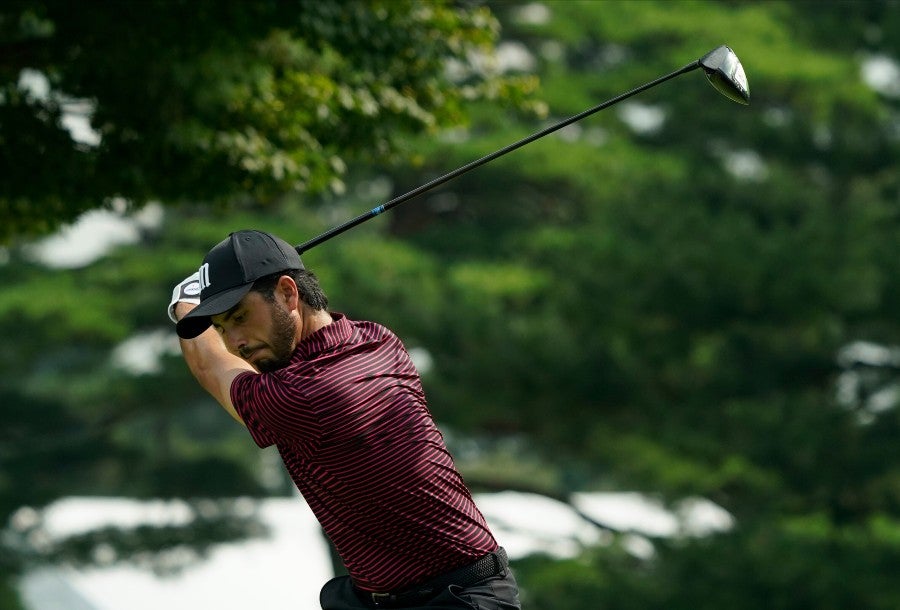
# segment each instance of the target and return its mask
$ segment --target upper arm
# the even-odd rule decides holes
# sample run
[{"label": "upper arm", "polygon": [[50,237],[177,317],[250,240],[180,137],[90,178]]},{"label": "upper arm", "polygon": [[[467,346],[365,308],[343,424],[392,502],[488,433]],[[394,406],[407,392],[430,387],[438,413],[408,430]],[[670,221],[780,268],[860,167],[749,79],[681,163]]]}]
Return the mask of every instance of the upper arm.
[{"label": "upper arm", "polygon": [[246,372],[256,372],[250,364],[227,351],[221,339],[214,329],[209,329],[194,339],[180,341],[182,352],[189,368],[198,381],[220,404],[235,420],[244,425],[244,422],[234,407],[231,397],[231,385],[236,377]]}]

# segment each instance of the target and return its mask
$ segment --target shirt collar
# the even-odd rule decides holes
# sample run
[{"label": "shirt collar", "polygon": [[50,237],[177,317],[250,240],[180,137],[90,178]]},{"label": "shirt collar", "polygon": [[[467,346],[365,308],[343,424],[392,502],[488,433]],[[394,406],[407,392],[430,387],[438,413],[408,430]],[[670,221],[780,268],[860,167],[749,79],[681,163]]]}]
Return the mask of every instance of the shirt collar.
[{"label": "shirt collar", "polygon": [[293,356],[307,360],[343,343],[350,337],[352,330],[351,323],[343,313],[331,312],[332,323],[326,325],[303,339],[298,343]]}]

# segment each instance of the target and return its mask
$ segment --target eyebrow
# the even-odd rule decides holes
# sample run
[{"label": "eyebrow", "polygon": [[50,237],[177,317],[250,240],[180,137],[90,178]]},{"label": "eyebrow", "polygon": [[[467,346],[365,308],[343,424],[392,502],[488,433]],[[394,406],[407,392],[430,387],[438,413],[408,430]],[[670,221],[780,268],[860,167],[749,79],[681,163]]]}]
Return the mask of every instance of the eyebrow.
[{"label": "eyebrow", "polygon": [[[242,305],[243,299],[221,315],[225,315],[221,322],[227,322],[237,311]],[[212,326],[221,326],[217,324],[211,320]]]}]

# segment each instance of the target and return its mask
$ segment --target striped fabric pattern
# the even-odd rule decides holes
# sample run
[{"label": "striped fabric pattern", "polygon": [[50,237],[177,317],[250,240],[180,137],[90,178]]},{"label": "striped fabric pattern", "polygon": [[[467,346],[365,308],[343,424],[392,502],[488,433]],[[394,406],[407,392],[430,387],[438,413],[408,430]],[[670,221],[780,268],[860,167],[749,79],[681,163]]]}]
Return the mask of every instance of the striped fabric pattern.
[{"label": "striped fabric pattern", "polygon": [[232,400],[256,443],[262,447],[276,445],[291,477],[334,544],[357,587],[371,591],[393,591],[469,563],[499,547],[460,476],[428,409],[418,374],[400,340],[388,329],[376,323],[351,321],[341,314],[332,313],[333,322],[300,342],[288,367],[271,373],[240,375],[231,386]]}]

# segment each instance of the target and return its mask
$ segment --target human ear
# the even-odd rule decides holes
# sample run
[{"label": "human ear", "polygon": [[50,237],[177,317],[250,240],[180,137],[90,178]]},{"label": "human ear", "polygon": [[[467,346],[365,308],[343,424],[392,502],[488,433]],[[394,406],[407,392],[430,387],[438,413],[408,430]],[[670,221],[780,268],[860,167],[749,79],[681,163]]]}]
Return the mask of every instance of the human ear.
[{"label": "human ear", "polygon": [[290,276],[284,275],[279,278],[276,287],[276,293],[284,300],[285,304],[289,310],[298,309],[300,301],[298,288],[294,280]]}]

